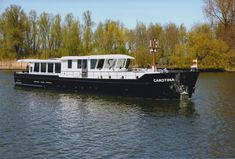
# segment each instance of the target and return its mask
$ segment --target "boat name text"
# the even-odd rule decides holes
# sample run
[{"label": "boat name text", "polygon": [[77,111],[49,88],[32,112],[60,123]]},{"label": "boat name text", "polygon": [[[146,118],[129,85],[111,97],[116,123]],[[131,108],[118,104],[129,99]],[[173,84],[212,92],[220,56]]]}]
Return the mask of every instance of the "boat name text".
[{"label": "boat name text", "polygon": [[174,82],[176,80],[173,78],[167,78],[163,79],[153,79],[153,82]]}]

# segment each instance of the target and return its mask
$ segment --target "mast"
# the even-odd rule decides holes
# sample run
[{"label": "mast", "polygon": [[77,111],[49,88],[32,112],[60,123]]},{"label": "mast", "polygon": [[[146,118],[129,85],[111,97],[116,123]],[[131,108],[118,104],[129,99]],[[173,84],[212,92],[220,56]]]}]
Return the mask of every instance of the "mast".
[{"label": "mast", "polygon": [[159,40],[155,39],[153,39],[149,41],[149,46],[150,54],[152,54],[152,69],[154,73],[157,69],[156,65],[156,61],[155,52],[156,54],[158,47],[159,49]]}]

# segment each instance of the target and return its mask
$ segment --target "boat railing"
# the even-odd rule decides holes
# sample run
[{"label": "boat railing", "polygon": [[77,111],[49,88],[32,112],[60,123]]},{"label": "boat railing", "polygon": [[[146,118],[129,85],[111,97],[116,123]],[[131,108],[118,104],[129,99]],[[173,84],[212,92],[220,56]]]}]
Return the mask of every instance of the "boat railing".
[{"label": "boat railing", "polygon": [[124,71],[120,72],[104,71],[99,71],[101,72],[95,71],[90,71],[86,73],[79,72],[75,71],[65,71],[67,72],[62,72],[60,76],[64,77],[75,78],[82,78],[86,77],[86,78],[103,79],[137,79],[141,77],[144,73],[142,72],[134,72]]}]

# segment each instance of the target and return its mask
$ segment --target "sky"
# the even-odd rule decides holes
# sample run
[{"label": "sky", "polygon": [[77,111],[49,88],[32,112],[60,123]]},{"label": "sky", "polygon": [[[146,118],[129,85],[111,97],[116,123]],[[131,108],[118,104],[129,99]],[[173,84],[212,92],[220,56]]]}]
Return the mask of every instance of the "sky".
[{"label": "sky", "polygon": [[198,23],[202,23],[206,21],[202,10],[203,4],[203,0],[0,0],[0,13],[4,12],[6,8],[13,4],[21,6],[23,10],[27,13],[31,10],[35,10],[39,14],[43,12],[52,13],[53,15],[60,14],[63,18],[66,14],[71,13],[80,20],[83,20],[82,16],[83,12],[88,10],[92,12],[92,19],[96,25],[100,22],[104,22],[108,19],[117,20],[123,23],[125,27],[131,29],[135,28],[137,22],[144,22],[145,24],[154,23],[159,23],[165,25],[172,22],[178,25],[184,24],[189,30],[193,25]]}]

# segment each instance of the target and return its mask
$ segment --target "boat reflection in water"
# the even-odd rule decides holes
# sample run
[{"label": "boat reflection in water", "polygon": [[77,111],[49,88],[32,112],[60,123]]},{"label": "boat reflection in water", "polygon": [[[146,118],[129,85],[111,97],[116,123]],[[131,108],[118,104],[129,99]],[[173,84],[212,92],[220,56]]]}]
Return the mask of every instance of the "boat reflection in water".
[{"label": "boat reflection in water", "polygon": [[[49,90],[45,93],[45,90],[23,87],[16,87],[17,90],[24,90],[30,94],[29,100],[32,99],[32,102],[29,101],[29,103],[35,103],[35,98],[39,97],[32,98],[32,95],[38,96],[38,93],[46,97],[45,99],[49,98],[53,98],[54,104],[68,110],[73,109],[79,110],[83,110],[85,114],[90,111],[94,116],[98,112],[103,114],[107,116],[109,114],[113,112],[119,113],[126,112],[135,112],[138,114],[144,114],[146,113],[150,115],[161,116],[170,116],[183,115],[190,116],[197,115],[195,109],[195,105],[193,101],[188,99],[174,100],[158,100],[141,98],[121,97],[117,97],[104,95],[100,95],[88,93],[84,93],[74,92],[73,93],[69,92]],[[47,102],[46,101],[39,101],[41,102]],[[67,116],[71,116],[68,113]]]}]

